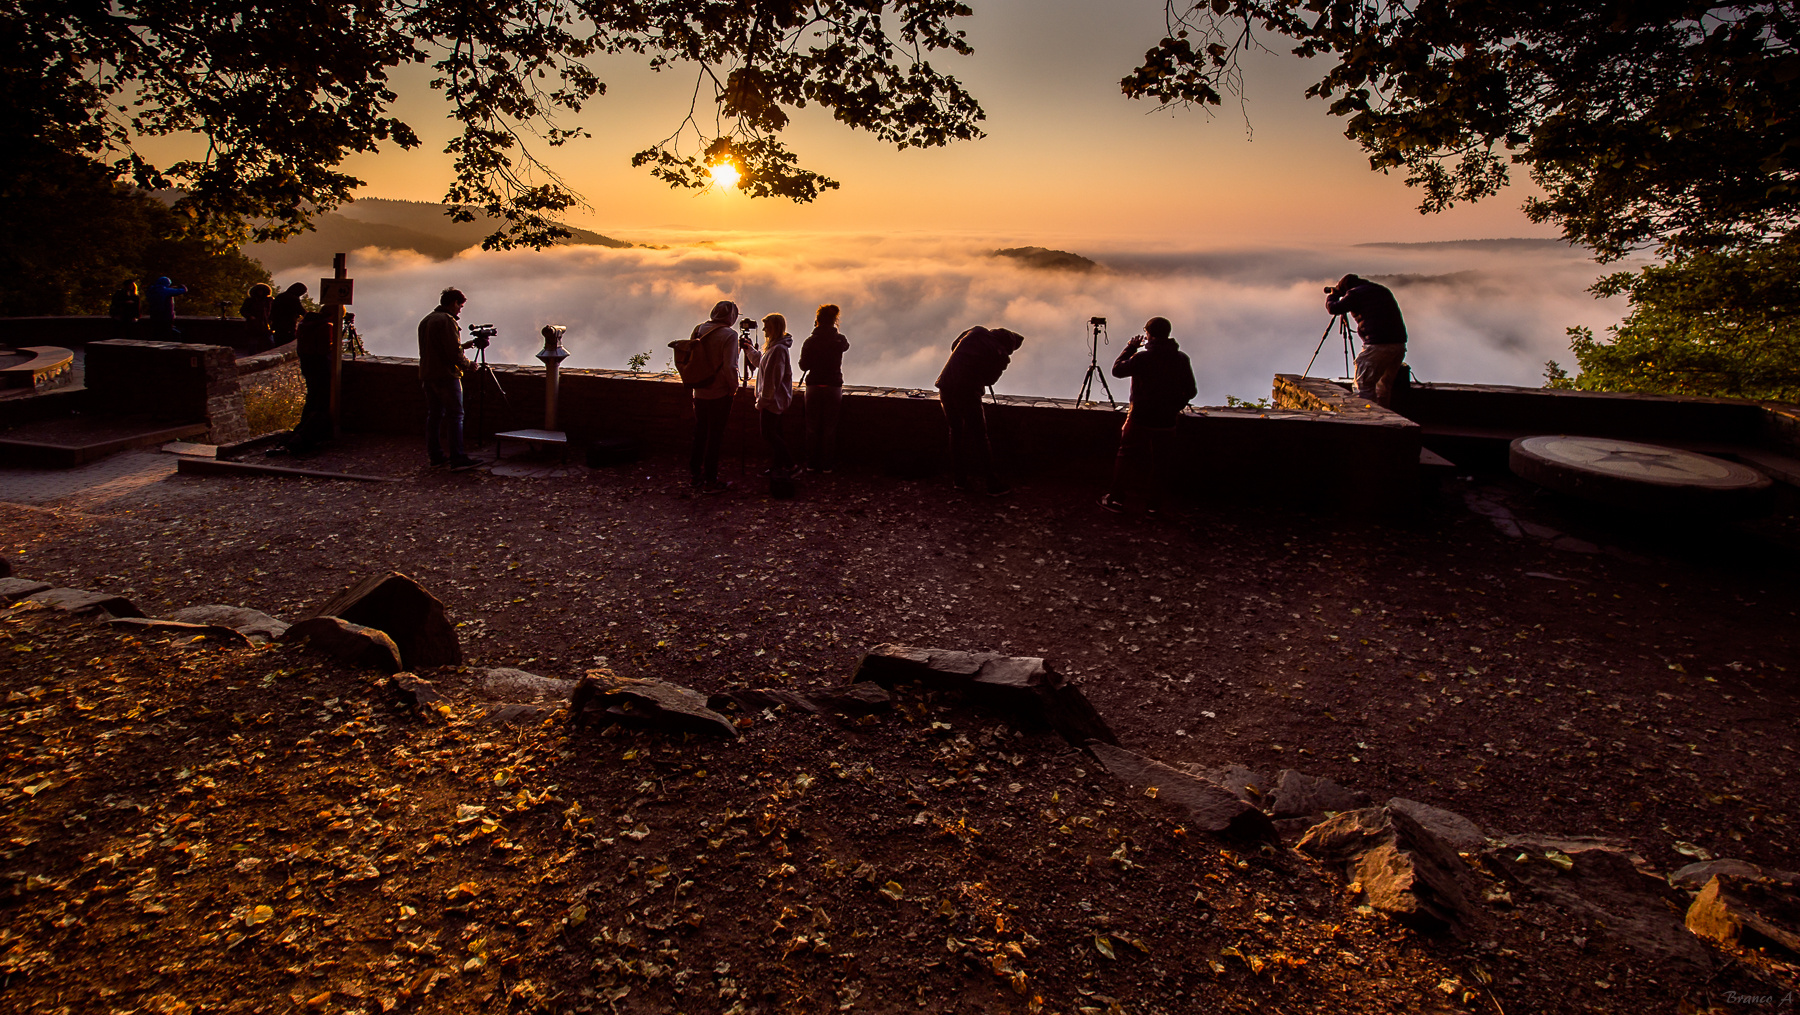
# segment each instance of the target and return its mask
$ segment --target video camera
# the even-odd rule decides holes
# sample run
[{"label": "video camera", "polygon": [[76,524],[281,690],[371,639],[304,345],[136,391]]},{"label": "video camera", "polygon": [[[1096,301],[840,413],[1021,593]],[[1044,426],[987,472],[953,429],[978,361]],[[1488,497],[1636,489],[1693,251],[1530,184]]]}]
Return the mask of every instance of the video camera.
[{"label": "video camera", "polygon": [[497,326],[490,324],[477,324],[470,327],[469,332],[471,339],[468,345],[481,350],[486,350],[497,335]]}]

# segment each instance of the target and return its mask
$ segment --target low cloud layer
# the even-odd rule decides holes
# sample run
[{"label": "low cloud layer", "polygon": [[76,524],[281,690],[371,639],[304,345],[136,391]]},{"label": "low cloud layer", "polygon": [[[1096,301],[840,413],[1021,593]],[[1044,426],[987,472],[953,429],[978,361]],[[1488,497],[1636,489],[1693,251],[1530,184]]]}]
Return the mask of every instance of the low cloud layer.
[{"label": "low cloud layer", "polygon": [[[1383,245],[1324,249],[1263,248],[1141,251],[1114,245],[1079,249],[1103,267],[1085,272],[1046,270],[990,255],[996,244],[840,235],[739,236],[708,243],[674,242],[659,248],[564,247],[541,252],[465,252],[447,262],[369,249],[352,255],[359,328],[371,353],[416,356],[416,322],[435,305],[438,289],[455,284],[470,297],[462,322],[498,325],[492,361],[532,363],[542,324],[567,325],[568,367],[622,368],[634,353],[649,352],[651,370],[667,366],[667,342],[686,335],[718,299],[733,299],[749,314],[785,313],[792,331],[804,338],[819,302],[838,302],[852,347],[844,362],[847,383],[928,388],[956,334],[973,324],[1006,327],[1026,335],[1026,343],[997,389],[1005,393],[1073,397],[1087,366],[1086,323],[1094,315],[1109,318],[1112,340],[1098,350],[1104,367],[1150,316],[1167,316],[1196,367],[1201,404],[1222,404],[1227,396],[1265,397],[1273,374],[1304,368],[1328,322],[1320,289],[1348,270],[1388,281],[1401,301],[1410,329],[1409,363],[1422,380],[1537,385],[1546,359],[1568,359],[1564,328],[1580,324],[1600,330],[1617,320],[1623,305],[1593,300],[1585,291],[1600,269],[1575,251],[1548,243]],[[1342,346],[1332,336],[1312,373],[1331,376],[1343,371]],[[317,278],[319,270],[301,270],[278,281]]]}]

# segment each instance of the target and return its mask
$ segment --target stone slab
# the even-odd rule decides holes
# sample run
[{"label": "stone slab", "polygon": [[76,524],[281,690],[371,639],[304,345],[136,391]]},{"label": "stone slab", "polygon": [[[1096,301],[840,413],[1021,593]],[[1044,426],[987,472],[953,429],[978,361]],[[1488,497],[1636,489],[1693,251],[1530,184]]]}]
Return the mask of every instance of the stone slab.
[{"label": "stone slab", "polygon": [[291,625],[280,640],[287,642],[308,641],[315,647],[347,664],[366,667],[392,674],[404,669],[399,649],[387,634],[377,629],[355,624],[338,617],[313,617]]},{"label": "stone slab", "polygon": [[584,676],[571,695],[569,715],[571,725],[580,726],[592,721],[608,724],[615,722],[676,732],[692,732],[737,738],[740,734],[731,720],[708,707],[706,697],[689,688],[653,679],[621,678],[604,669],[595,669]]},{"label": "stone slab", "polygon": [[1040,658],[883,643],[872,648],[862,659],[851,682],[872,682],[888,687],[907,682],[936,689],[961,691],[973,702],[995,707],[1028,722],[1048,724],[1071,743],[1081,747],[1093,741],[1117,745],[1117,737],[1080,690]]},{"label": "stone slab", "polygon": [[19,578],[0,577],[0,603],[10,603],[53,588],[49,583]]},{"label": "stone slab", "polygon": [[45,607],[84,616],[103,614],[113,617],[144,617],[143,613],[128,600],[122,597],[84,590],[56,588],[51,588],[22,598]]},{"label": "stone slab", "polygon": [[1136,794],[1153,799],[1160,808],[1173,811],[1179,819],[1203,831],[1243,840],[1275,841],[1276,833],[1267,816],[1228,789],[1126,749],[1095,741],[1087,748],[1114,777],[1129,785]]},{"label": "stone slab", "polygon": [[279,640],[288,629],[290,625],[265,613],[252,609],[219,604],[188,607],[175,611],[172,619],[191,623],[220,625],[231,628],[254,639]]},{"label": "stone slab", "polygon": [[413,669],[443,665],[461,665],[464,656],[454,628],[448,619],[442,602],[409,577],[398,572],[368,576],[310,613],[308,617],[336,617],[385,632],[399,649],[404,668]]},{"label": "stone slab", "polygon": [[219,625],[185,622],[174,620],[134,617],[118,617],[107,622],[112,626],[134,629],[148,633],[158,633],[174,636],[205,637],[233,647],[251,647],[250,639],[235,629]]}]

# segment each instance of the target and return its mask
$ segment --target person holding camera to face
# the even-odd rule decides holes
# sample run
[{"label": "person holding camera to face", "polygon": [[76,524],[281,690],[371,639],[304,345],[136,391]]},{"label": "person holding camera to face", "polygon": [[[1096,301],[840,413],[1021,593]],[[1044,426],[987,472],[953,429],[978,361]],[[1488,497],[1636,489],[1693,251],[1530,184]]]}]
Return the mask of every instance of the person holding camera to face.
[{"label": "person holding camera to face", "polygon": [[1404,320],[1393,293],[1386,287],[1347,273],[1335,286],[1326,288],[1326,309],[1333,315],[1350,314],[1354,320],[1364,347],[1355,360],[1355,397],[1372,401],[1385,408],[1391,405],[1393,384],[1404,361],[1407,336]]},{"label": "person holding camera to face", "polygon": [[[421,320],[418,328],[420,375],[427,402],[427,448],[431,467],[448,466],[455,471],[477,467],[480,463],[465,454],[463,430],[464,415],[462,378],[473,370],[463,351],[476,343],[460,341],[459,317],[467,299],[456,287],[442,290],[438,307]],[[447,430],[448,454],[445,453],[444,434]]]},{"label": "person holding camera to face", "polygon": [[1173,339],[1171,322],[1158,316],[1146,322],[1143,333],[1131,339],[1114,362],[1112,375],[1132,380],[1129,409],[1121,431],[1111,490],[1099,500],[1101,508],[1119,514],[1142,503],[1154,510],[1163,498],[1163,477],[1169,466],[1180,412],[1198,393],[1190,360]]}]

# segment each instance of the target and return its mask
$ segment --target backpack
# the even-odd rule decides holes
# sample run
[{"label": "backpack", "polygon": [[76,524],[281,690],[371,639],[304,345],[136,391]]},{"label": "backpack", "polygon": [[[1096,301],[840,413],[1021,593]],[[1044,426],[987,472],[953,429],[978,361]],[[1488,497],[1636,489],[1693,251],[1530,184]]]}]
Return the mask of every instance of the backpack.
[{"label": "backpack", "polygon": [[669,346],[673,351],[673,361],[684,387],[691,389],[705,388],[710,385],[722,367],[705,347],[705,339],[711,336],[717,329],[709,329],[699,337],[691,337],[670,342]]}]

